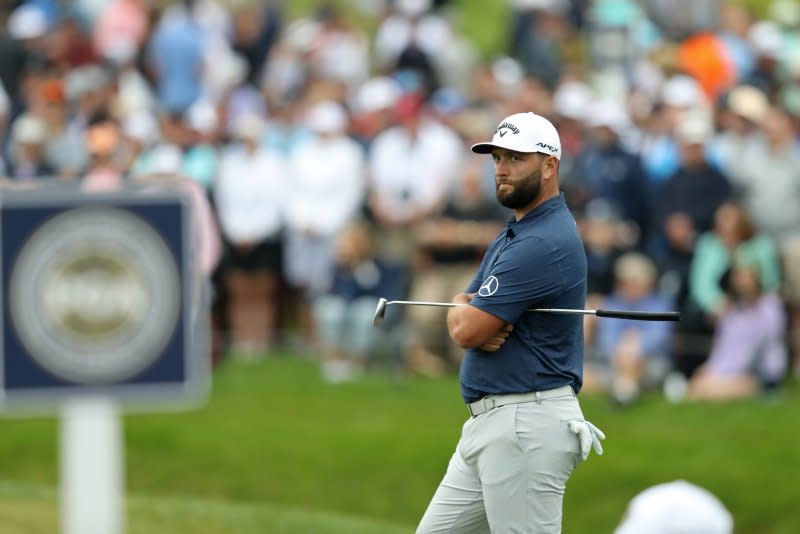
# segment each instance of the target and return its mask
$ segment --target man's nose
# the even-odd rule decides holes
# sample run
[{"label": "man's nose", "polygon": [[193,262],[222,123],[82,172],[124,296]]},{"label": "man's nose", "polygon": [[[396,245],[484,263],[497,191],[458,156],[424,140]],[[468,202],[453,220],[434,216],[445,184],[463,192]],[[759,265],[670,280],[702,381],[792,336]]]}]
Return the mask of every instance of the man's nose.
[{"label": "man's nose", "polygon": [[495,176],[499,177],[503,177],[508,176],[509,172],[507,163],[504,159],[500,159],[495,162]]}]

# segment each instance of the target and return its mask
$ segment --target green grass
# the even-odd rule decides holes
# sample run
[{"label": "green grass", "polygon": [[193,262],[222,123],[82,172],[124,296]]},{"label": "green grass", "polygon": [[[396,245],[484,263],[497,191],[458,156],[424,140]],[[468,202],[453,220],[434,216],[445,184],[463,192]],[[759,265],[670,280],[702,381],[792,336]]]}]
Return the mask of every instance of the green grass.
[{"label": "green grass", "polygon": [[[308,360],[276,358],[257,363],[226,362],[216,373],[212,397],[206,407],[190,413],[130,415],[125,418],[129,532],[239,532],[399,532],[413,530],[446,466],[465,416],[455,379],[401,381],[373,375],[358,383],[336,386],[321,383],[316,365]],[[628,410],[617,410],[602,398],[583,398],[584,413],[608,434],[603,457],[594,455],[576,470],[566,491],[564,528],[566,532],[611,532],[631,497],[650,484],[683,478],[708,488],[723,500],[735,516],[738,533],[795,533],[800,520],[800,488],[793,482],[800,459],[800,432],[796,424],[800,401],[795,391],[777,399],[716,405],[670,405],[655,396]],[[56,521],[57,421],[46,419],[0,421],[0,532],[51,532]]]}]

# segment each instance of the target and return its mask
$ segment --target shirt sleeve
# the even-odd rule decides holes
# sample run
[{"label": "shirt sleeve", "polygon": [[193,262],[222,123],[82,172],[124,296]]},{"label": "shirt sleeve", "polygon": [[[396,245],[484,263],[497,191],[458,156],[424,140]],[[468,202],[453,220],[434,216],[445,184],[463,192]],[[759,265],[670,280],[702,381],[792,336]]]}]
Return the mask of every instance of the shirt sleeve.
[{"label": "shirt sleeve", "polygon": [[510,323],[516,323],[520,316],[529,308],[548,303],[549,298],[560,293],[562,284],[559,255],[542,238],[526,237],[511,241],[501,249],[490,265],[484,267],[485,274],[471,304]]}]

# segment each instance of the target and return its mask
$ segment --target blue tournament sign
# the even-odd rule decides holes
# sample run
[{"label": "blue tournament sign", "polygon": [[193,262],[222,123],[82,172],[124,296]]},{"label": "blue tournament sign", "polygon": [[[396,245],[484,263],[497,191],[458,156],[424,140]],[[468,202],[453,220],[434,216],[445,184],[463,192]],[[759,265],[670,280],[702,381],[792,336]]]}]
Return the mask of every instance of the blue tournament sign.
[{"label": "blue tournament sign", "polygon": [[113,194],[87,194],[61,187],[24,190],[3,190],[0,194],[1,291],[0,328],[0,406],[7,409],[54,407],[62,400],[85,394],[108,396],[124,406],[151,405],[162,407],[193,404],[208,391],[209,359],[204,296],[198,294],[190,247],[189,202],[176,192],[132,190]]}]

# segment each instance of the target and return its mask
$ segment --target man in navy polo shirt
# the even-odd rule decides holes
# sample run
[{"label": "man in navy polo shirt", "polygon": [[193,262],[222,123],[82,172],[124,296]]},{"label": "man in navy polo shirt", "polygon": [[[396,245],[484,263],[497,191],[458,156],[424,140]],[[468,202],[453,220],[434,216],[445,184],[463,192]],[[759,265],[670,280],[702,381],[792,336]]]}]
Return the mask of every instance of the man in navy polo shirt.
[{"label": "man in navy polo shirt", "polygon": [[492,242],[467,292],[454,296],[453,303],[468,305],[451,308],[446,319],[451,338],[466,350],[460,373],[461,391],[471,413],[444,477],[418,527],[417,533],[506,532],[548,533],[561,531],[562,501],[567,479],[580,460],[587,457],[592,446],[601,454],[602,432],[584,419],[576,396],[582,384],[583,332],[581,315],[527,312],[529,308],[583,308],[585,304],[587,266],[583,247],[574,220],[559,191],[558,176],[561,148],[558,132],[547,119],[532,113],[518,113],[505,118],[496,129],[492,141],[473,145],[473,152],[493,155],[497,200],[514,213],[503,232]]}]

